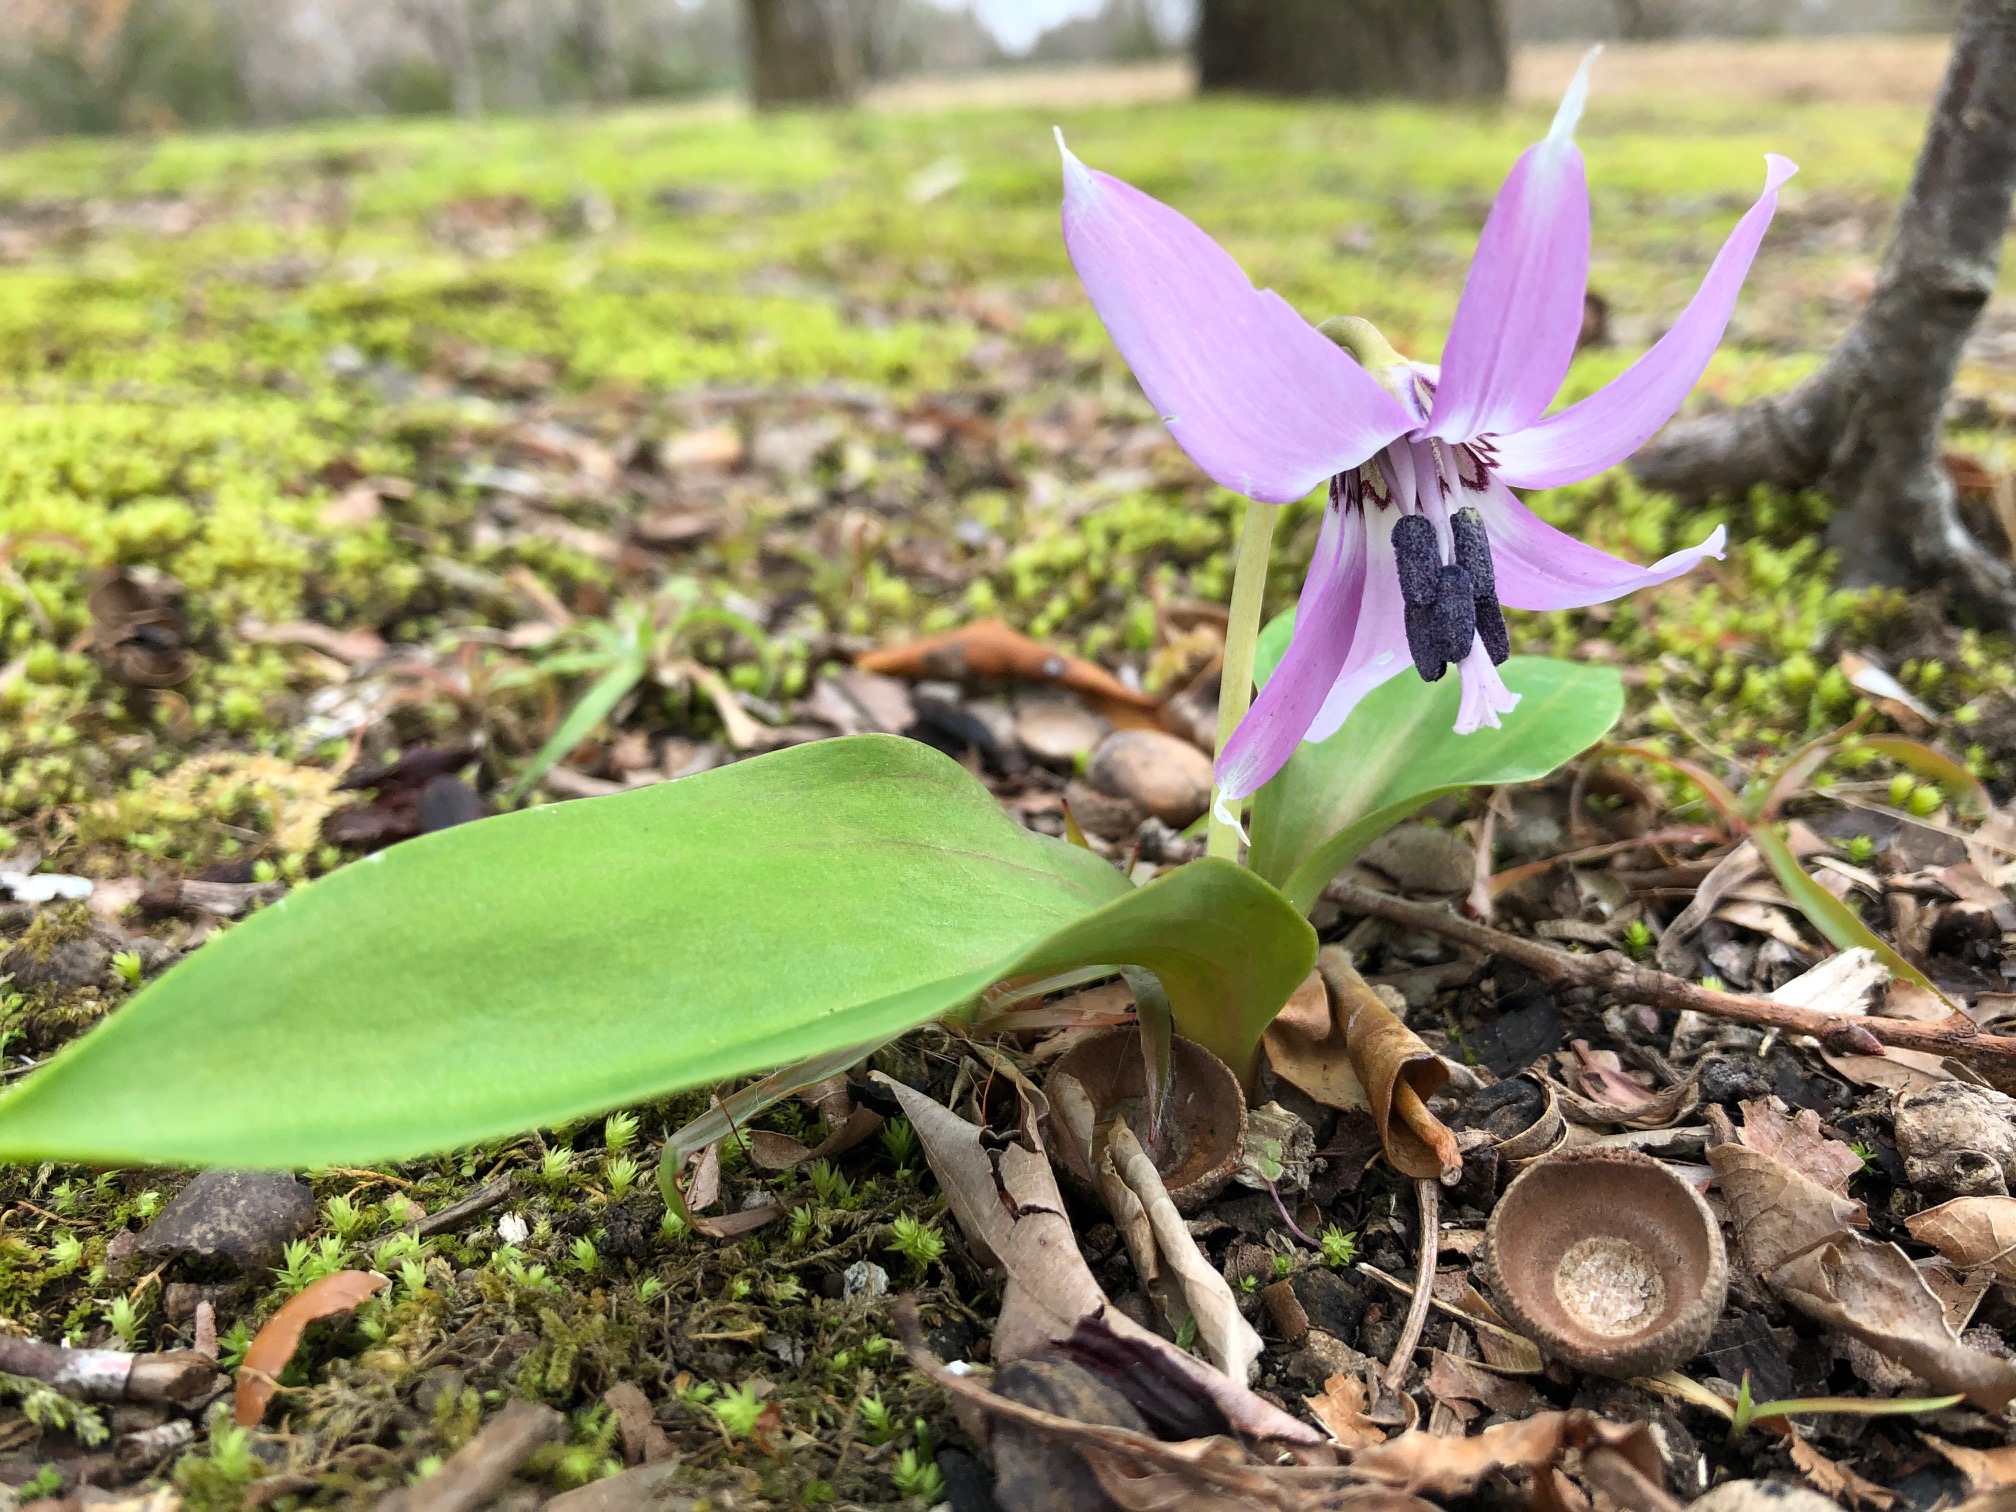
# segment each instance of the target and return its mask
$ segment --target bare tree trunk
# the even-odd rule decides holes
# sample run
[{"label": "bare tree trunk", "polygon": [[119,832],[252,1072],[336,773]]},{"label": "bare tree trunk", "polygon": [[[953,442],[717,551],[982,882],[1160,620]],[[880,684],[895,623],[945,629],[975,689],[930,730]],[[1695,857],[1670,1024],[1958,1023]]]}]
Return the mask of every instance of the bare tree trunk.
[{"label": "bare tree trunk", "polygon": [[848,0],[745,0],[745,35],[749,56],[752,99],[759,109],[802,104],[847,104],[858,91],[861,71],[860,38]]},{"label": "bare tree trunk", "polygon": [[1691,495],[1740,494],[1755,485],[1824,489],[1839,502],[1827,536],[1849,582],[1910,586],[1949,585],[1958,597],[2016,627],[2016,577],[2007,560],[1976,541],[1961,520],[1953,488],[1940,463],[1941,417],[1964,343],[1993,292],[2016,182],[2016,0],[1967,0],[1931,122],[1872,297],[1820,371],[1790,392],[1721,415],[1675,424],[1637,455],[1632,468],[1649,485]]},{"label": "bare tree trunk", "polygon": [[1509,71],[1509,44],[1501,0],[1202,0],[1196,43],[1201,87],[1292,95],[1404,95],[1429,98],[1496,97],[1506,93]]},{"label": "bare tree trunk", "polygon": [[404,0],[404,10],[423,36],[437,65],[448,75],[454,114],[464,118],[480,115],[483,109],[481,74],[470,0]]}]

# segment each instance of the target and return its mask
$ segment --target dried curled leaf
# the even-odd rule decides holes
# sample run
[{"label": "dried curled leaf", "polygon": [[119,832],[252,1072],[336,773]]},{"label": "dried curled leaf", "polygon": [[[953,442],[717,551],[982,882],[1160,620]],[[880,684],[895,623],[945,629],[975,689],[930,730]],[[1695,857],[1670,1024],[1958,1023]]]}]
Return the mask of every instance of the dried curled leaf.
[{"label": "dried curled leaf", "polygon": [[1364,1382],[1353,1376],[1339,1373],[1327,1378],[1321,1395],[1303,1398],[1310,1412],[1329,1432],[1339,1445],[1348,1450],[1358,1450],[1386,1441],[1386,1431],[1365,1415],[1368,1404],[1368,1395]]},{"label": "dried curled leaf", "polygon": [[999,679],[1055,683],[1073,691],[1119,727],[1157,727],[1158,699],[1131,689],[1095,663],[1062,654],[996,620],[987,620],[932,638],[870,652],[857,659],[857,666],[866,671],[907,679],[940,678],[952,680]]},{"label": "dried curled leaf", "polygon": [[1268,1030],[1264,1042],[1275,1073],[1329,1107],[1369,1109],[1379,1130],[1385,1157],[1396,1170],[1409,1177],[1453,1181],[1461,1172],[1461,1156],[1454,1135],[1427,1110],[1426,1103],[1447,1080],[1448,1070],[1437,1055],[1409,1029],[1358,974],[1343,949],[1329,945],[1318,954],[1317,973],[1299,989]]},{"label": "dried curled leaf", "polygon": [[1961,1268],[1991,1267],[2001,1279],[2016,1281],[2016,1197],[1964,1197],[1927,1209],[1906,1220],[1906,1226],[1912,1237],[1932,1246]]},{"label": "dried curled leaf", "polygon": [[245,1355],[239,1371],[234,1403],[234,1420],[241,1428],[258,1425],[277,1387],[279,1377],[296,1350],[308,1324],[351,1311],[388,1284],[388,1277],[371,1272],[344,1270],[318,1279],[293,1296],[259,1329]]},{"label": "dried curled leaf", "polygon": [[1744,1121],[1738,1136],[1746,1147],[1768,1155],[1838,1195],[1845,1196],[1848,1181],[1863,1170],[1863,1161],[1850,1146],[1823,1134],[1817,1112],[1803,1108],[1790,1118],[1766,1099],[1744,1100],[1740,1105]]}]

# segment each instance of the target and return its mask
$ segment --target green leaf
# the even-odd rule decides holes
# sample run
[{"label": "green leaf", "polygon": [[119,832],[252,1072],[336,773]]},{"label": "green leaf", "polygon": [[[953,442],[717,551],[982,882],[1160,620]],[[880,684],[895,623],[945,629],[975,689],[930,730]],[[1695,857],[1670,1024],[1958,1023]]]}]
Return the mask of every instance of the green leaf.
[{"label": "green leaf", "polygon": [[1828,891],[1802,867],[1783,835],[1772,825],[1760,823],[1750,828],[1750,837],[1790,900],[1821,935],[1839,949],[1869,948],[1894,976],[1911,981],[1945,1002],[1945,995],[1917,968],[1870,928],[1851,907]]},{"label": "green leaf", "polygon": [[[1332,738],[1300,746],[1285,768],[1257,795],[1252,814],[1248,865],[1306,913],[1329,882],[1377,837],[1438,796],[1473,786],[1523,782],[1540,778],[1600,740],[1622,714],[1622,682],[1614,669],[1543,658],[1513,657],[1500,670],[1522,702],[1500,727],[1458,737],[1453,732],[1461,688],[1455,675],[1429,685],[1406,671],[1371,691]],[[1280,661],[1292,630],[1292,614],[1284,614],[1261,632],[1257,672],[1263,683]]]},{"label": "green leaf", "polygon": [[908,739],[867,736],[810,744],[631,793],[526,810],[421,837],[361,861],[282,900],[206,944],[0,1101],[0,1159],[255,1166],[362,1164],[490,1139],[882,1039],[968,1004],[995,980],[1105,962],[1146,966],[1164,982],[1179,1027],[1227,1055],[1249,1048],[1314,960],[1314,931],[1272,888],[1226,862],[1194,862],[1137,889],[1099,857],[1024,830],[953,760]]}]

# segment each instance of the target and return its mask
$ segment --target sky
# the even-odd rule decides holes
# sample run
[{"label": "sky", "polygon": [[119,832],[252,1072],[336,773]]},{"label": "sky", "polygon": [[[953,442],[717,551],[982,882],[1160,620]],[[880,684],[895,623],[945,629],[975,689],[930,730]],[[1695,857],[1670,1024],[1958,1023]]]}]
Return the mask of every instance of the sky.
[{"label": "sky", "polygon": [[[1101,0],[974,0],[974,8],[981,19],[1011,52],[1025,51],[1043,30],[1065,20],[1096,13]],[[939,4],[956,5],[957,0],[938,0]]]}]

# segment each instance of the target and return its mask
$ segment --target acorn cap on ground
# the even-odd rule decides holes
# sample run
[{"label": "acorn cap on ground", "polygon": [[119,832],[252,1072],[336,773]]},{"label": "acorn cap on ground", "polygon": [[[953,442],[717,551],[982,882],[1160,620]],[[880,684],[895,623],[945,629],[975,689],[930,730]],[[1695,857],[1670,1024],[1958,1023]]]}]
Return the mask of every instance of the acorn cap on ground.
[{"label": "acorn cap on ground", "polygon": [[1615,1379],[1651,1375],[1682,1365],[1704,1346],[1726,1300],[1729,1270],[1720,1227],[1701,1195],[1682,1177],[1652,1157],[1625,1148],[1586,1147],[1561,1150],[1530,1165],[1506,1190],[1487,1225],[1483,1259],[1501,1310],[1546,1354],[1584,1371]]},{"label": "acorn cap on ground", "polygon": [[[1179,1212],[1193,1213],[1225,1189],[1237,1167],[1245,1136],[1248,1111],[1238,1077],[1208,1049],[1178,1036],[1172,1042],[1172,1083],[1158,1139],[1150,1141],[1145,1114],[1146,1082],[1138,1028],[1128,1025],[1088,1035],[1056,1059],[1045,1084],[1066,1074],[1079,1082],[1092,1105],[1098,1124],[1123,1116],[1154,1161]],[[1069,1138],[1054,1138],[1050,1150],[1061,1170],[1083,1189],[1092,1183],[1084,1150]]]}]

